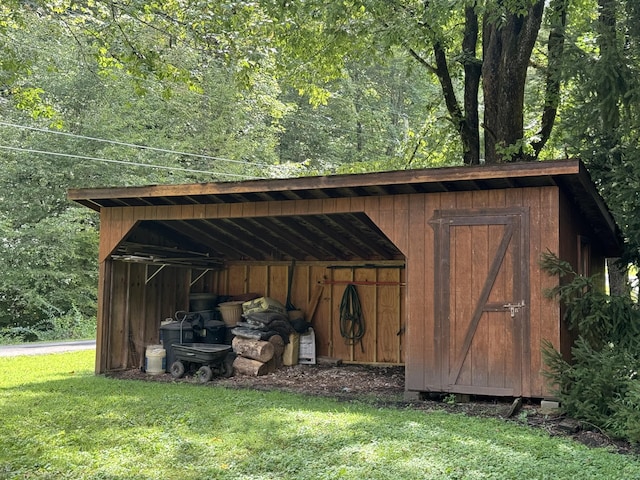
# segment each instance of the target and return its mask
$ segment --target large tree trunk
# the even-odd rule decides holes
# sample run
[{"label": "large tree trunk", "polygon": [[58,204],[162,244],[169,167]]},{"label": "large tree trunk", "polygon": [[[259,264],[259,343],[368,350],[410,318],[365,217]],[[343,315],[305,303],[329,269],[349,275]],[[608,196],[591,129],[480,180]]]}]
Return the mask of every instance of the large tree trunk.
[{"label": "large tree trunk", "polygon": [[523,128],[524,92],[528,64],[542,20],[545,0],[537,0],[525,16],[507,13],[503,16],[492,10],[485,13],[483,24],[483,65],[482,69],[485,110],[484,116],[485,162],[490,163],[520,160],[524,158],[522,141],[524,133]]},{"label": "large tree trunk", "polygon": [[465,116],[464,121],[461,125],[460,130],[464,151],[464,164],[479,164],[481,155],[480,146],[479,121],[479,103],[478,98],[482,68],[482,63],[477,57],[476,51],[478,40],[479,28],[478,17],[474,5],[465,8],[465,30],[462,44],[463,54],[463,63],[465,75],[464,92],[464,108]]},{"label": "large tree trunk", "polygon": [[462,54],[459,59],[464,68],[465,73],[463,106],[458,102],[445,47],[440,41],[434,41],[433,50],[435,65],[431,65],[414,50],[409,48],[410,54],[432,73],[436,75],[441,87],[445,104],[451,120],[459,134],[463,149],[463,162],[468,165],[480,163],[479,108],[478,95],[482,70],[481,61],[477,58],[476,51],[479,29],[476,7],[475,3],[465,8],[465,26],[462,44]]},{"label": "large tree trunk", "polygon": [[532,142],[534,152],[533,156],[536,160],[547,142],[551,134],[560,102],[560,94],[564,45],[567,17],[567,11],[569,0],[550,0],[549,6],[550,12],[550,21],[551,27],[548,38],[545,101],[540,130],[538,133],[538,139]]}]

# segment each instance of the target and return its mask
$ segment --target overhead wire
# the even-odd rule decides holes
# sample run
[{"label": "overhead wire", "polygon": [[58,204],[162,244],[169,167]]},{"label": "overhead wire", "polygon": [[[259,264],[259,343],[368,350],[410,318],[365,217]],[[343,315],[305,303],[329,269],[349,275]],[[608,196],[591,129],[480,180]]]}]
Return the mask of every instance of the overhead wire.
[{"label": "overhead wire", "polygon": [[223,157],[212,156],[173,150],[154,147],[143,145],[117,141],[94,137],[75,134],[36,127],[21,125],[0,121],[0,125],[10,127],[58,135],[110,144],[134,148],[192,157],[210,160],[214,160],[245,165],[262,166],[272,166],[264,163],[250,163],[246,161],[228,159]]},{"label": "overhead wire", "polygon": [[[244,160],[236,160],[223,157],[179,151],[130,143],[89,136],[80,135],[40,128],[13,124],[6,122],[0,122],[1,125],[25,129],[86,140],[106,143],[110,144],[159,152],[217,161],[249,166],[268,167],[273,165],[259,162],[251,162]],[[357,134],[365,138],[380,138],[373,132],[364,132],[330,124],[323,121],[305,119],[297,117],[292,121],[314,126],[319,129],[332,131],[350,135]],[[198,92],[190,89],[180,90],[184,93],[188,93],[203,98],[212,98],[204,92]],[[73,59],[68,56],[58,56],[58,57],[70,62],[83,64],[84,62]],[[138,81],[142,81],[154,86],[158,85],[158,83],[148,78],[138,78]],[[405,116],[408,112],[399,112],[391,109],[387,112]],[[370,112],[383,112],[379,109],[371,109]],[[322,119],[331,120],[321,116]],[[122,75],[125,72],[117,72]]]},{"label": "overhead wire", "polygon": [[[324,122],[320,121],[305,120],[298,117],[294,121],[300,123],[304,123],[308,125],[312,125],[322,129],[329,128],[334,131],[350,134],[357,134],[365,138],[375,139],[379,139],[379,135],[373,132],[369,133],[364,133],[355,129],[351,129],[328,124]],[[372,113],[383,114],[393,114],[404,117],[408,115],[406,111],[401,111],[391,108],[383,110],[383,109],[371,108],[367,110]],[[180,92],[206,99],[213,99],[210,95],[190,89],[180,89]],[[148,78],[137,77],[136,81],[149,84],[151,86],[158,86],[158,82]],[[58,55],[58,58],[74,63],[77,62],[70,57]],[[127,76],[126,72],[119,70],[113,72],[122,77]],[[209,59],[223,67],[224,63],[215,59]],[[320,115],[318,117],[331,121],[331,119]],[[233,161],[228,159],[219,159],[225,161]],[[236,162],[242,162],[237,159]],[[28,49],[30,47],[22,47]],[[82,61],[78,64],[82,65]]]},{"label": "overhead wire", "polygon": [[267,177],[252,176],[248,175],[209,171],[193,169],[182,167],[174,167],[162,165],[150,164],[120,160],[110,159],[58,152],[47,151],[3,145],[0,145],[0,149],[25,153],[29,153],[55,156],[107,163],[120,164],[124,165],[158,169],[172,171],[179,171],[191,173],[198,173],[221,176],[234,177],[248,179],[258,179]]}]

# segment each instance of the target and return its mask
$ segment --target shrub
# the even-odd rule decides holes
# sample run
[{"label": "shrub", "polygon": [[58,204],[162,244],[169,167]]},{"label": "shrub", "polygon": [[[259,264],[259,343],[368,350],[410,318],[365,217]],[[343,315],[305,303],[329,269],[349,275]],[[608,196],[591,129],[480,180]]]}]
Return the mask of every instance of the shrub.
[{"label": "shrub", "polygon": [[16,227],[7,222],[0,222],[0,271],[4,272],[0,279],[0,327],[31,327],[41,330],[38,326],[54,323],[79,310],[84,318],[95,317],[97,293],[97,261],[98,233],[91,216],[77,207],[58,215],[53,215],[36,223]]},{"label": "shrub", "polygon": [[564,321],[578,335],[571,352],[571,362],[566,362],[550,343],[543,344],[543,355],[546,366],[545,375],[551,383],[566,413],[603,429],[616,436],[640,442],[640,381],[637,375],[640,364],[640,312],[629,296],[608,296],[598,288],[599,278],[576,275],[569,264],[548,253],[543,259],[542,266],[550,273],[559,275],[563,280],[560,285],[547,292],[548,296],[558,299],[565,307]]},{"label": "shrub", "polygon": [[96,317],[85,317],[80,310],[74,307],[68,312],[60,316],[54,317],[40,323],[35,327],[38,332],[40,340],[50,340],[79,339],[94,338],[96,333]]},{"label": "shrub", "polygon": [[62,340],[95,338],[96,332],[96,317],[85,317],[78,309],[75,309],[62,315],[43,320],[36,324],[31,326],[18,326],[4,327],[0,328],[0,344],[6,344],[39,341],[51,341]]},{"label": "shrub", "polygon": [[624,396],[614,403],[616,407],[611,420],[611,427],[613,431],[620,432],[625,437],[633,442],[640,443],[640,381],[636,378],[629,381]]},{"label": "shrub", "polygon": [[0,328],[0,344],[31,342],[39,339],[39,332],[35,329],[31,327],[24,327],[16,326],[18,327]]}]

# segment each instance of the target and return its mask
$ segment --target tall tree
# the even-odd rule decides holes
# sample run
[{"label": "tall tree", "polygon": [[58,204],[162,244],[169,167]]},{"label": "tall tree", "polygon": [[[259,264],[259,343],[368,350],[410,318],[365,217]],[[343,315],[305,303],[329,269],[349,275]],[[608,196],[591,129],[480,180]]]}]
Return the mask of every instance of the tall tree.
[{"label": "tall tree", "polygon": [[[253,74],[253,89],[240,92],[229,66],[206,57],[184,44],[170,47],[167,60],[199,73],[197,89],[193,83],[128,74],[124,69],[102,67],[94,58],[107,58],[85,40],[81,29],[70,35],[59,20],[27,8],[17,10],[21,21],[4,31],[4,48],[17,59],[26,59],[3,77],[4,97],[0,102],[0,272],[0,333],[33,335],[33,329],[67,335],[80,318],[88,326],[95,315],[97,226],[98,218],[88,210],[72,206],[65,197],[68,188],[77,187],[221,180],[263,175],[263,166],[274,162],[277,127],[272,119],[280,117],[285,106],[277,99],[279,87],[268,75]],[[153,31],[142,30],[135,39],[141,43],[152,44]],[[28,88],[43,92],[30,105],[23,102]],[[154,150],[132,148],[133,144],[152,146]],[[51,123],[65,128],[62,132],[52,127]],[[179,152],[199,153],[195,156]]]},{"label": "tall tree", "polygon": [[488,162],[513,159],[520,159],[524,157],[523,144],[524,131],[523,127],[525,82],[531,54],[537,38],[543,16],[544,0],[538,0],[534,2],[516,2],[517,8],[506,6],[507,2],[498,2],[494,8],[488,9],[483,18],[483,63],[482,68],[484,103],[485,156]]},{"label": "tall tree", "polygon": [[[397,47],[403,48],[430,74],[436,76],[452,124],[459,135],[463,148],[464,162],[468,164],[480,164],[484,142],[484,160],[489,163],[504,161],[537,159],[552,130],[559,97],[559,81],[568,0],[518,0],[512,1],[490,0],[467,0],[459,2],[404,0],[365,0],[335,3],[329,6],[316,2],[263,2],[275,25],[280,25],[279,36],[287,56],[280,58],[287,69],[295,65],[315,68],[315,75],[299,76],[295,81],[316,83],[321,74],[337,74],[344,59],[373,57],[372,52],[384,52]],[[523,123],[527,74],[533,48],[537,41],[546,8],[551,12],[548,16],[552,25],[548,42],[544,42],[548,51],[547,97],[534,145],[526,145]],[[483,120],[480,125],[480,108],[484,109]],[[482,143],[480,137],[480,126],[484,132]],[[483,103],[478,100],[481,90]]]},{"label": "tall tree", "polygon": [[637,215],[640,203],[640,94],[640,10],[635,0],[591,0],[597,15],[583,16],[580,30],[570,32],[571,48],[567,50],[567,75],[576,80],[567,82],[565,93],[567,100],[562,112],[558,131],[562,134],[554,139],[554,143],[560,143],[569,154],[579,156],[584,159],[623,232],[628,246],[625,261],[640,262],[640,220]]},{"label": "tall tree", "polygon": [[[177,44],[188,44],[214,59],[235,65],[238,80],[251,85],[255,71],[278,72],[281,80],[308,94],[319,104],[327,99],[326,83],[342,76],[348,63],[356,61],[362,66],[382,61],[385,55],[400,48],[417,61],[425,73],[437,79],[450,122],[459,136],[465,164],[478,164],[482,158],[488,162],[537,159],[551,134],[559,97],[559,77],[569,0],[463,0],[452,2],[437,0],[351,0],[342,2],[261,0],[250,2],[231,0],[203,3],[195,0],[145,1],[118,3],[107,0],[84,2],[58,0],[42,5],[60,18],[71,31],[83,31],[95,46],[96,57],[101,66],[127,69],[135,75],[180,78],[187,82],[197,82],[197,75],[171,61],[170,50]],[[548,40],[543,42],[547,52],[547,96],[539,116],[539,130],[530,144],[524,133],[525,86],[532,50],[538,39],[545,10],[551,27]],[[155,30],[158,34],[151,44],[135,34],[141,26]]]}]

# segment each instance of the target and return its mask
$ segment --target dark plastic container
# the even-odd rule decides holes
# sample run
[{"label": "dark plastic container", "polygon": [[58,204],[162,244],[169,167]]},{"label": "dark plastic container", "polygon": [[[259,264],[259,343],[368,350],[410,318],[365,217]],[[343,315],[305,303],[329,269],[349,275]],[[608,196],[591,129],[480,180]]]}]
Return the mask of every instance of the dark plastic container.
[{"label": "dark plastic container", "polygon": [[168,370],[174,361],[175,363],[175,354],[172,348],[172,344],[191,343],[195,341],[193,328],[190,322],[185,321],[183,322],[173,322],[160,326],[160,335],[162,340],[162,344],[166,351],[166,363]]},{"label": "dark plastic container", "polygon": [[225,324],[223,321],[211,320],[206,322],[204,327],[206,334],[204,340],[205,343],[210,344],[226,344],[227,329]]},{"label": "dark plastic container", "polygon": [[189,312],[189,316],[195,315],[199,315],[203,322],[205,322],[213,320],[221,320],[221,316],[219,311],[217,310],[204,310],[206,311]]},{"label": "dark plastic container", "polygon": [[218,295],[210,293],[191,293],[189,299],[189,310],[192,312],[210,310],[214,310],[217,304]]}]

